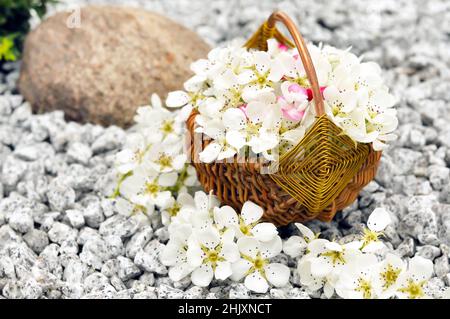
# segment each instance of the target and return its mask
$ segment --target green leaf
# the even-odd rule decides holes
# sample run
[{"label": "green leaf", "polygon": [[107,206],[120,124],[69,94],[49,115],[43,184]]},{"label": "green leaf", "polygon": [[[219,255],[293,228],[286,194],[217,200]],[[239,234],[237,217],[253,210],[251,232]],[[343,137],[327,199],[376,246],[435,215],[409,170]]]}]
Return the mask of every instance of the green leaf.
[{"label": "green leaf", "polygon": [[14,40],[9,37],[3,37],[1,38],[0,39],[0,60],[9,61],[15,61],[17,57],[16,56],[14,50],[15,52]]}]

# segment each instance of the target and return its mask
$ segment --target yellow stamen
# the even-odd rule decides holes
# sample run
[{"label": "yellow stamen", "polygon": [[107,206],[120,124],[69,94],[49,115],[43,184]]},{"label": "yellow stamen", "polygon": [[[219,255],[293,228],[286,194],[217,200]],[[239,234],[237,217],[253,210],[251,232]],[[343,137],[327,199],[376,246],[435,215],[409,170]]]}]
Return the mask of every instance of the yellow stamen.
[{"label": "yellow stamen", "polygon": [[167,120],[163,122],[160,129],[164,134],[165,135],[167,135],[173,132],[174,130],[173,126],[174,122],[174,120]]},{"label": "yellow stamen", "polygon": [[181,205],[177,202],[176,202],[171,206],[173,207],[168,208],[167,211],[171,217],[172,217],[176,216],[179,212],[181,208]]},{"label": "yellow stamen", "polygon": [[423,291],[423,285],[424,285],[426,281],[422,281],[417,283],[409,278],[408,283],[405,287],[398,289],[398,291],[402,292],[408,295],[408,298],[413,299],[417,299],[421,298],[425,296],[425,294]]},{"label": "yellow stamen", "polygon": [[161,169],[170,168],[172,167],[173,159],[169,156],[164,154],[160,156],[157,162],[161,167]]},{"label": "yellow stamen", "polygon": [[361,247],[361,249],[365,248],[368,244],[379,241],[379,237],[380,237],[384,234],[381,232],[376,232],[371,230],[367,228],[366,227],[363,231],[363,237],[362,239],[363,243]]},{"label": "yellow stamen", "polygon": [[358,285],[355,289],[355,291],[362,292],[363,294],[363,298],[367,299],[371,299],[372,295],[372,286],[370,282],[371,281],[365,280],[366,279],[360,277],[359,279],[358,277]]},{"label": "yellow stamen", "polygon": [[394,285],[398,278],[401,271],[402,270],[398,268],[394,268],[391,264],[388,264],[385,271],[380,273],[381,278],[383,281],[383,287],[385,290],[389,288],[393,285]]},{"label": "yellow stamen", "polygon": [[343,255],[344,255],[344,252],[342,251],[329,251],[321,254],[324,256],[329,257],[334,265],[337,264],[345,264],[346,262],[346,261]]},{"label": "yellow stamen", "polygon": [[210,249],[205,246],[201,246],[202,251],[206,254],[203,260],[203,263],[210,263],[214,271],[217,266],[217,263],[220,262],[225,261],[225,258],[221,257],[220,254],[222,247],[222,245],[218,244],[214,249]]},{"label": "yellow stamen", "polygon": [[154,181],[152,182],[147,182],[145,186],[145,192],[149,194],[154,195],[160,191],[160,186]]}]

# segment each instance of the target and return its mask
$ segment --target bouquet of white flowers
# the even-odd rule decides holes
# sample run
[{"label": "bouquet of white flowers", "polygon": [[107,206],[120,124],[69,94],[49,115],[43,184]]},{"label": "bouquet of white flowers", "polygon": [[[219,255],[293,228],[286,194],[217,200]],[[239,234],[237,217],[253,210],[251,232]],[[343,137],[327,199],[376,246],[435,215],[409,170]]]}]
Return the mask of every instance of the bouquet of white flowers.
[{"label": "bouquet of white flowers", "polygon": [[[226,47],[213,49],[208,55],[208,59],[200,60],[192,64],[192,69],[195,75],[185,83],[185,91],[177,91],[169,93],[167,107],[184,107],[188,114],[193,108],[199,113],[196,118],[197,130],[213,140],[200,154],[200,160],[207,163],[232,157],[246,149],[273,161],[276,147],[282,154],[300,142],[315,118],[312,89],[297,49],[290,48],[274,39],[269,39],[267,43],[268,51],[248,50],[240,43],[234,42]],[[315,68],[327,115],[343,132],[356,142],[372,144],[375,151],[384,150],[387,142],[394,138],[393,132],[397,126],[396,110],[392,108],[396,101],[384,84],[379,66],[373,62],[365,62],[347,50],[340,50],[330,46],[315,46],[311,44],[307,47]]]},{"label": "bouquet of white flowers", "polygon": [[[192,64],[193,76],[184,85],[185,90],[170,93],[166,102],[168,107],[182,107],[182,114],[192,114],[188,119],[188,128],[191,134],[191,155],[201,183],[208,192],[213,191],[221,201],[238,209],[245,201],[252,200],[265,208],[265,218],[280,224],[317,218],[329,221],[335,212],[351,203],[361,188],[373,179],[382,150],[396,136],[392,134],[398,123],[394,107],[395,100],[384,84],[379,66],[372,62],[364,62],[352,53],[327,46],[306,45],[293,23],[284,13],[275,12],[244,46],[236,42],[224,48],[213,49],[207,57]],[[295,46],[274,27],[277,20],[284,23],[294,39]]]}]

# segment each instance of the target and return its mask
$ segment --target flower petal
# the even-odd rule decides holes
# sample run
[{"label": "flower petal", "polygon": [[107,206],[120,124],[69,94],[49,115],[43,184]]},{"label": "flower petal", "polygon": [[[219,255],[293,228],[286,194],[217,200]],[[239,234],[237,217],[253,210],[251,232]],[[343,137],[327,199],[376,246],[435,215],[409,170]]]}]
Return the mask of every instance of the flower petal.
[{"label": "flower petal", "polygon": [[169,243],[165,246],[163,251],[162,252],[160,259],[163,264],[167,266],[173,266],[180,262],[181,261],[183,256],[181,256],[186,254],[182,254],[182,253],[178,244],[173,242],[169,241]]},{"label": "flower petal", "polygon": [[433,262],[428,259],[426,259],[420,256],[414,256],[409,262],[408,273],[417,281],[427,280],[432,276],[433,270]]},{"label": "flower petal", "polygon": [[326,249],[327,249],[331,251],[341,252],[343,251],[343,247],[339,244],[335,242],[329,242],[325,244]]},{"label": "flower petal", "polygon": [[332,270],[333,269],[333,265],[330,259],[324,256],[320,256],[311,260],[311,274],[316,277],[320,277],[319,278],[327,276]]},{"label": "flower petal", "polygon": [[241,215],[243,219],[245,224],[248,225],[256,222],[260,220],[260,219],[263,215],[264,212],[262,208],[254,203],[250,201],[248,201],[244,203],[241,211]]},{"label": "flower petal", "polygon": [[266,266],[265,267],[265,274],[267,279],[273,286],[278,287],[282,287],[286,285],[289,281],[290,273],[290,268],[285,265],[278,263],[273,263]]},{"label": "flower petal", "polygon": [[301,255],[303,251],[306,247],[306,243],[304,239],[302,237],[298,236],[290,236],[283,244],[283,250],[285,253],[293,258],[295,258]]},{"label": "flower petal", "polygon": [[378,232],[383,231],[391,221],[391,219],[389,213],[386,209],[382,208],[376,208],[369,217],[367,222],[367,226],[368,226],[370,230]]},{"label": "flower petal", "polygon": [[232,272],[231,263],[229,262],[218,262],[215,271],[215,278],[220,280],[224,280],[231,276]]},{"label": "flower petal", "polygon": [[282,249],[282,242],[281,238],[277,235],[271,241],[265,242],[260,242],[259,245],[259,249],[262,257],[266,259],[269,259],[274,257],[280,253]]},{"label": "flower petal", "polygon": [[221,145],[214,141],[207,145],[203,151],[199,153],[199,160],[205,163],[210,163],[216,160],[222,149]]},{"label": "flower petal", "polygon": [[244,259],[239,259],[239,260],[233,263],[231,267],[232,267],[232,272],[231,279],[235,281],[241,281],[247,273],[252,266],[252,264],[248,261]]},{"label": "flower petal", "polygon": [[254,272],[248,275],[245,279],[244,283],[247,288],[252,291],[258,293],[266,293],[269,287],[268,283],[267,282],[258,271],[254,271]]},{"label": "flower petal", "polygon": [[265,222],[267,223],[260,223],[256,225],[252,228],[251,232],[255,238],[263,242],[269,241],[273,239],[278,233],[277,229],[274,224]]},{"label": "flower petal", "polygon": [[227,260],[229,262],[234,262],[238,260],[240,256],[239,251],[239,249],[236,243],[232,242],[228,242],[230,243],[224,243],[222,248],[220,252],[220,256]]},{"label": "flower petal", "polygon": [[194,270],[191,275],[191,279],[193,284],[200,287],[206,287],[210,284],[212,280],[214,275],[213,270],[211,266],[207,264],[204,264]]},{"label": "flower petal", "polygon": [[174,266],[169,269],[169,278],[174,281],[179,281],[181,280],[191,273],[192,269],[187,263],[182,263]]},{"label": "flower petal", "polygon": [[255,258],[258,252],[258,242],[256,239],[249,237],[240,237],[237,242],[239,249],[240,252],[245,255],[252,258]]},{"label": "flower petal", "polygon": [[205,256],[204,252],[203,252],[198,244],[190,244],[188,248],[186,254],[189,265],[193,267],[199,267],[202,263]]},{"label": "flower petal", "polygon": [[244,135],[238,131],[228,131],[226,134],[226,141],[232,146],[238,150],[239,150],[246,144],[246,140]]},{"label": "flower petal", "polygon": [[295,223],[295,225],[299,230],[301,234],[302,234],[304,238],[308,239],[310,241],[314,239],[315,238],[315,234],[307,227],[304,225],[300,223]]},{"label": "flower petal", "polygon": [[233,208],[229,206],[224,206],[219,208],[217,207],[214,208],[214,219],[219,228],[227,228],[238,224],[238,218],[237,214]]},{"label": "flower petal", "polygon": [[198,232],[197,238],[201,244],[209,249],[215,249],[220,243],[221,238],[218,230],[214,227],[210,227],[206,230]]},{"label": "flower petal", "polygon": [[186,92],[182,91],[174,91],[169,93],[167,98],[166,101],[166,106],[170,108],[173,107],[180,107],[186,105],[190,100],[189,96]]}]

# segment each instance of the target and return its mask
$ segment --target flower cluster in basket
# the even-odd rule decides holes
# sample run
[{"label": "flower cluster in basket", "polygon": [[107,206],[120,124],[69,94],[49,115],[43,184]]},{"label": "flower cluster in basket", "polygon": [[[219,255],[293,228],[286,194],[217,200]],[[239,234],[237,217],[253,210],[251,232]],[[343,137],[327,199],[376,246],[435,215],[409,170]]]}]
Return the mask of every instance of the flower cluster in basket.
[{"label": "flower cluster in basket", "polygon": [[[262,156],[271,162],[298,143],[315,120],[312,93],[305,70],[297,50],[289,48],[273,39],[269,39],[267,52],[243,48],[241,44],[236,42],[226,47],[213,49],[206,59],[195,61],[191,67],[195,75],[186,82],[183,91],[170,92],[167,101],[167,107],[183,107],[186,114],[194,109],[199,113],[196,117],[196,132],[203,133],[212,140],[199,155],[202,162],[210,162],[230,158],[237,154],[252,154]],[[392,133],[398,125],[396,111],[393,107],[395,100],[384,84],[379,66],[372,62],[362,62],[360,58],[348,51],[339,50],[330,46],[319,46],[309,45],[308,48],[314,65],[325,104],[325,112],[331,120],[356,142],[365,143],[372,143],[374,150],[383,150],[389,141],[396,137]]]},{"label": "flower cluster in basket", "polygon": [[[204,287],[209,286],[213,280],[219,281],[230,280],[244,283],[247,288],[256,293],[265,293],[272,287],[285,287],[293,276],[299,276],[301,285],[310,292],[322,290],[325,297],[360,298],[388,298],[392,297],[423,298],[427,296],[424,288],[433,271],[433,263],[419,256],[406,261],[394,255],[379,239],[390,222],[389,213],[383,209],[375,209],[368,221],[368,228],[354,241],[343,244],[338,242],[321,239],[304,225],[296,224],[300,232],[282,241],[274,224],[261,221],[263,209],[250,201],[246,202],[239,213],[229,206],[222,206],[214,195],[196,191],[197,182],[194,169],[187,163],[183,148],[185,129],[184,124],[188,113],[180,111],[172,112],[165,108],[157,96],[152,95],[152,105],[139,108],[135,119],[136,123],[129,135],[123,150],[116,155],[117,184],[113,196],[116,208],[120,214],[141,216],[143,223],[157,222],[158,227],[167,226],[169,239],[160,257],[162,263],[169,267],[169,277],[176,282],[190,276],[193,285]],[[279,262],[281,253],[289,255],[297,264],[297,274],[292,274],[290,268]]]}]

